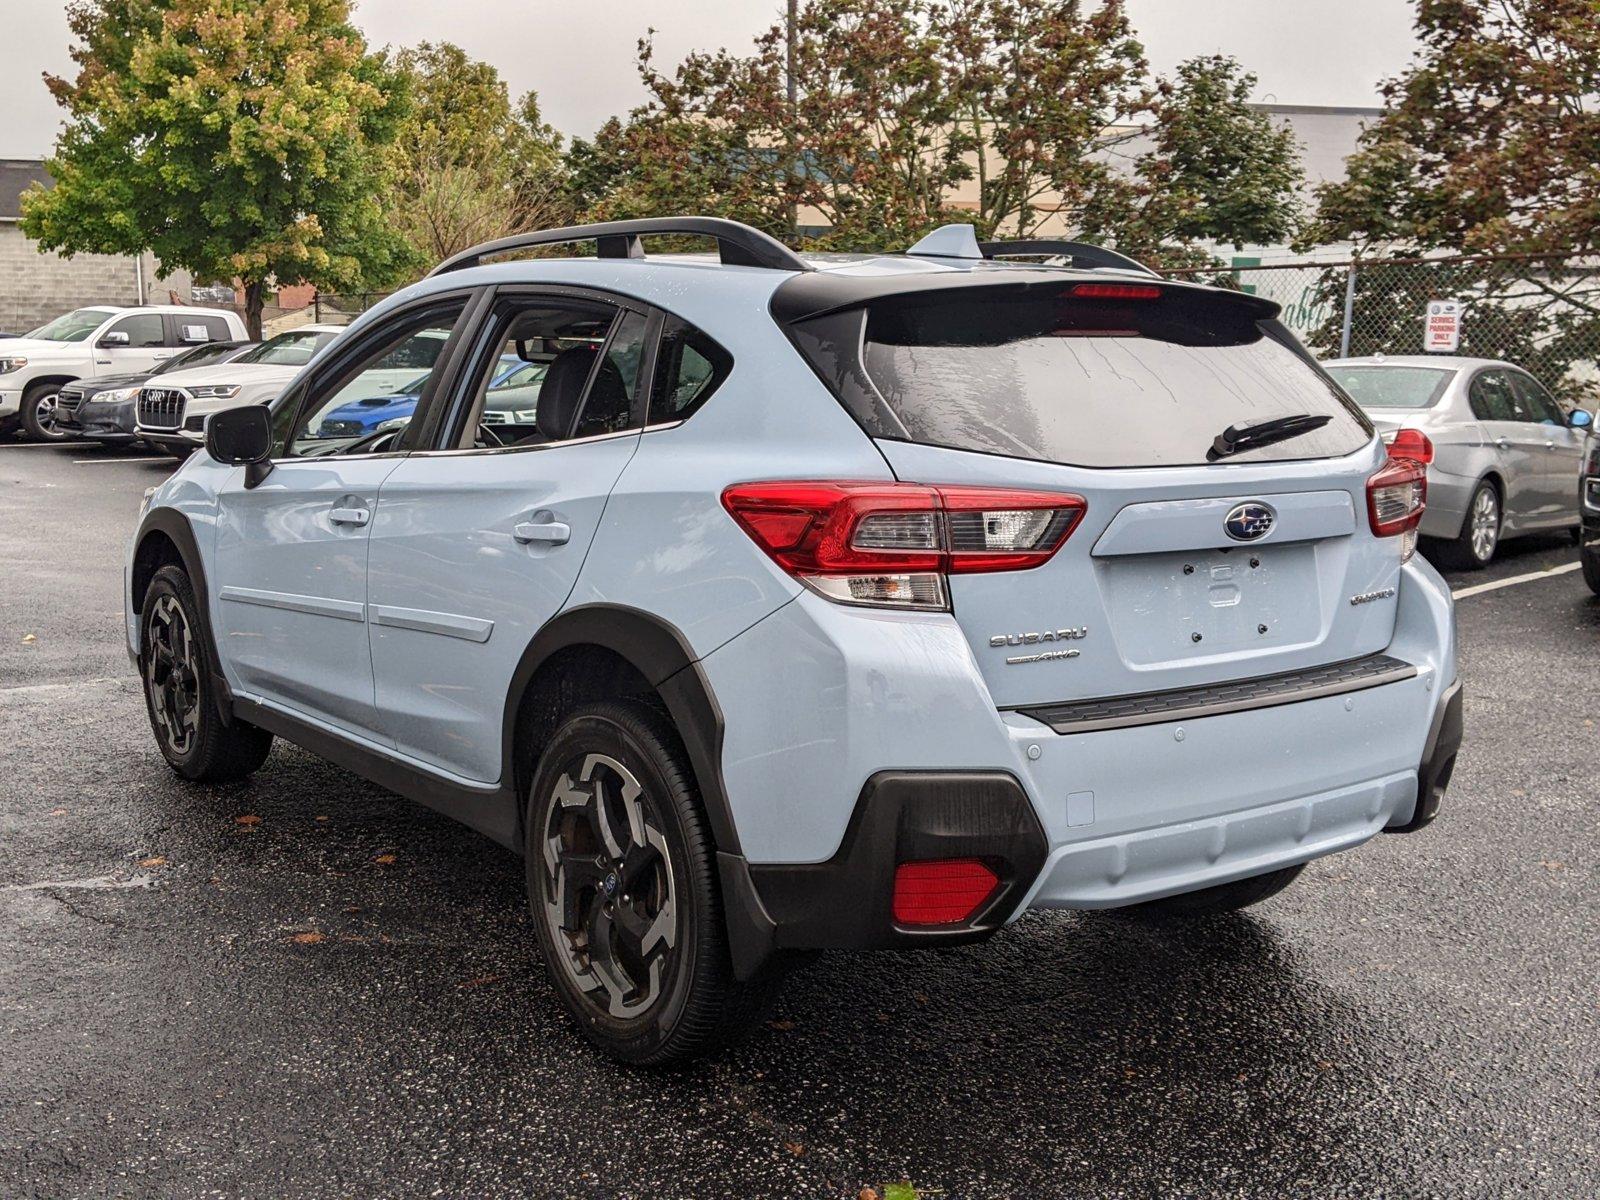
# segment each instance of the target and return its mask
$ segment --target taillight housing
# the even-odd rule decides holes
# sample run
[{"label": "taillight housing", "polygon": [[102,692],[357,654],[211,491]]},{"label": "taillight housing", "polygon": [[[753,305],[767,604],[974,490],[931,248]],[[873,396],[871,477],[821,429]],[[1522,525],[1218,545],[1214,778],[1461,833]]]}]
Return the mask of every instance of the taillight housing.
[{"label": "taillight housing", "polygon": [[1388,444],[1388,456],[1392,459],[1408,459],[1425,465],[1431,463],[1434,457],[1434,448],[1430,439],[1419,430],[1405,427],[1398,430]]},{"label": "taillight housing", "polygon": [[1073,494],[970,486],[848,481],[788,481],[735,484],[723,491],[723,505],[738,524],[782,568],[825,597],[840,603],[898,608],[941,609],[948,608],[947,576],[954,574],[1023,570],[1046,563],[1068,538],[1086,510],[1083,498]]},{"label": "taillight housing", "polygon": [[[1400,536],[1401,562],[1409,561],[1416,549],[1417,531],[1426,503],[1426,463],[1432,456],[1432,443],[1418,431],[1402,429],[1396,437],[1397,445],[1402,435],[1411,434],[1422,441],[1421,448],[1409,442],[1396,449],[1395,443],[1389,446],[1389,461],[1367,481],[1367,500],[1370,527],[1374,535],[1380,537]],[[1426,458],[1413,457],[1406,452],[1414,448],[1426,452]]]},{"label": "taillight housing", "polygon": [[894,921],[900,926],[934,926],[955,924],[968,920],[987,902],[1001,882],[998,876],[984,859],[960,858],[906,862],[898,864],[894,878],[892,910]]}]

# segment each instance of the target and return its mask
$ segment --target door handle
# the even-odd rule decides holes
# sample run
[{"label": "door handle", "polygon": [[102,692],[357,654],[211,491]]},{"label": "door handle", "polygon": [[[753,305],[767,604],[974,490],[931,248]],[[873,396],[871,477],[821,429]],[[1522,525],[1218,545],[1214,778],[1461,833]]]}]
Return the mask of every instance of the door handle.
[{"label": "door handle", "polygon": [[523,544],[541,542],[559,546],[569,543],[571,532],[570,526],[560,522],[550,521],[541,523],[525,522],[517,524],[514,528],[513,535],[516,541]]},{"label": "door handle", "polygon": [[370,509],[357,507],[335,507],[329,511],[329,519],[332,524],[340,525],[365,526],[369,522],[371,514]]},{"label": "door handle", "polygon": [[1505,450],[1510,448],[1510,443],[1509,438],[1501,437],[1496,439],[1496,444],[1498,448]]}]

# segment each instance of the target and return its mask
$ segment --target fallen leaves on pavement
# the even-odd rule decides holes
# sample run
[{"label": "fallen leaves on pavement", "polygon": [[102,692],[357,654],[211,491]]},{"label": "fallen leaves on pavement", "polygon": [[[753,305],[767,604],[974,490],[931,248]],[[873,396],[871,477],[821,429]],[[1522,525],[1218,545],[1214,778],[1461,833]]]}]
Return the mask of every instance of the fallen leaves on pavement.
[{"label": "fallen leaves on pavement", "polygon": [[235,817],[235,823],[242,826],[251,827],[258,825],[261,819],[258,815],[248,814]]}]

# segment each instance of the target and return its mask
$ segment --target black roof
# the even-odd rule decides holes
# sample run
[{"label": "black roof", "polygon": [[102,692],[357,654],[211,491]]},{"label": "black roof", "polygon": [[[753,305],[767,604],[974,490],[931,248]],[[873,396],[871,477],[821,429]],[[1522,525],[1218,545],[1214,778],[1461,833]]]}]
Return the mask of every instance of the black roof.
[{"label": "black roof", "polygon": [[0,159],[0,220],[20,218],[20,195],[36,182],[41,183],[48,187],[53,184],[42,159]]}]

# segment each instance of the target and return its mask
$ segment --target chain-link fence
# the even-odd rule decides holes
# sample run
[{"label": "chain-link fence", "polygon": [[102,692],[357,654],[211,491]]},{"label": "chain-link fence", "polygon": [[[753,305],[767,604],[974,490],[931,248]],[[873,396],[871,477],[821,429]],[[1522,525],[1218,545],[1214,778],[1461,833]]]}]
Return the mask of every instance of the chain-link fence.
[{"label": "chain-link fence", "polygon": [[342,325],[351,323],[356,317],[393,293],[385,292],[317,293],[310,304],[311,319],[319,323]]},{"label": "chain-link fence", "polygon": [[1260,295],[1281,305],[1283,320],[1322,357],[1424,354],[1425,319],[1430,301],[1456,301],[1460,307],[1458,347],[1452,353],[1469,357],[1501,359],[1518,364],[1540,378],[1568,403],[1592,406],[1600,396],[1600,260],[1574,258],[1519,256],[1365,260],[1239,266],[1223,271],[1174,272]]}]

